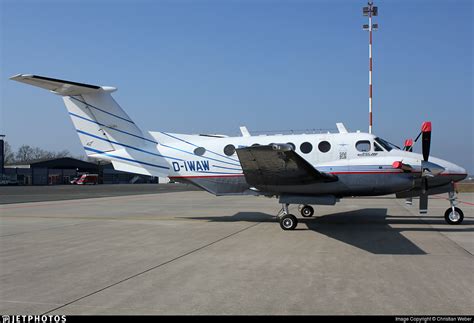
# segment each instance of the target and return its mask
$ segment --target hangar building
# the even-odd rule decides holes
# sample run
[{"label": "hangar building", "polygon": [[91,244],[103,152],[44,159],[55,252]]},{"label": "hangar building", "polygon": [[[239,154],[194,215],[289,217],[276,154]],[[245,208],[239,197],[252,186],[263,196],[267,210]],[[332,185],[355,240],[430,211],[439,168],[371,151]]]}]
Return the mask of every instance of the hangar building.
[{"label": "hangar building", "polygon": [[[159,179],[155,177],[124,172],[115,170],[111,163],[97,164],[88,162],[73,158],[66,157],[64,158],[32,161],[25,163],[18,163],[6,165],[4,170],[6,175],[11,178],[16,178],[16,182],[20,185],[47,185],[70,184],[70,181],[86,173],[99,175],[99,184],[158,183]],[[162,177],[161,182],[166,182]]]}]

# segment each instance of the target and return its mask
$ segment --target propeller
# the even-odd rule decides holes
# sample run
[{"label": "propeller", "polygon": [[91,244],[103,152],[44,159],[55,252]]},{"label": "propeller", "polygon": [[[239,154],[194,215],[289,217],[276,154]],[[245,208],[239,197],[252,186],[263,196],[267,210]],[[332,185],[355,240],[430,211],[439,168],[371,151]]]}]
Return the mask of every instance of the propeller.
[{"label": "propeller", "polygon": [[[403,150],[410,152],[413,152],[413,146],[421,136],[422,142],[422,151],[423,159],[421,162],[421,171],[420,180],[421,184],[420,191],[420,197],[419,210],[420,214],[426,214],[428,207],[428,191],[429,187],[428,183],[428,179],[441,173],[446,169],[439,165],[428,161],[430,153],[432,124],[428,121],[422,124],[421,130],[415,140],[410,139],[406,139]],[[392,165],[393,168],[401,169],[405,172],[412,172],[413,168],[411,165],[405,164],[401,161],[395,161]],[[411,199],[406,203],[411,205]]]}]

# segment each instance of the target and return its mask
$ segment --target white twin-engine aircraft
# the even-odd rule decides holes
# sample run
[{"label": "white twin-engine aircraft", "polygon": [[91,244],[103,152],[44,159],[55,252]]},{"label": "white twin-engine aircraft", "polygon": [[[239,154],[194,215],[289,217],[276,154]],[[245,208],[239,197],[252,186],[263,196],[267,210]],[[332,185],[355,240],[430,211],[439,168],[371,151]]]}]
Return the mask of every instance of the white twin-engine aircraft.
[{"label": "white twin-engine aircraft", "polygon": [[419,197],[419,213],[427,213],[428,195],[448,192],[451,207],[446,210],[445,219],[448,224],[459,224],[464,220],[463,212],[457,207],[454,183],[467,177],[466,170],[450,162],[429,156],[431,136],[431,122],[424,122],[421,133],[423,154],[413,154],[411,142],[401,149],[377,136],[365,133],[349,133],[342,124],[338,124],[339,133],[251,136],[245,127],[241,127],[242,137],[231,137],[216,135],[192,135],[163,132],[142,131],[110,95],[117,88],[92,85],[27,74],[19,74],[10,79],[46,89],[62,97],[88,157],[111,161],[115,169],[140,174],[167,177],[175,181],[190,183],[216,195],[260,195],[277,197],[283,208],[277,215],[282,230],[293,230],[299,220],[287,210],[290,204],[299,204],[302,217],[311,217],[315,210],[309,205],[334,205],[341,198],[349,196],[372,196],[394,194],[399,198],[407,198],[407,204],[411,204],[411,197]]}]

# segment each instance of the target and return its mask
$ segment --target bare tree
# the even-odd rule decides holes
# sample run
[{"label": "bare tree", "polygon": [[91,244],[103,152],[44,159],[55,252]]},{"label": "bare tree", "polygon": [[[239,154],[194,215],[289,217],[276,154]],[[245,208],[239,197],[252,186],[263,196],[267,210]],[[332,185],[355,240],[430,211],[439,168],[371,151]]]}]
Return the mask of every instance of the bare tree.
[{"label": "bare tree", "polygon": [[46,159],[52,159],[57,158],[70,157],[71,155],[68,150],[64,150],[56,152],[47,151],[37,147],[32,147],[28,145],[22,145],[18,150],[16,154],[15,162],[27,162],[35,160]]},{"label": "bare tree", "polygon": [[63,151],[55,152],[54,154],[54,158],[61,158],[68,157],[72,157],[72,156],[68,150],[61,150]]},{"label": "bare tree", "polygon": [[28,145],[22,145],[18,150],[15,158],[17,163],[18,162],[24,162],[28,161],[33,160],[34,148]]},{"label": "bare tree", "polygon": [[15,162],[15,155],[10,145],[7,141],[4,141],[4,158],[5,164],[10,164]]}]

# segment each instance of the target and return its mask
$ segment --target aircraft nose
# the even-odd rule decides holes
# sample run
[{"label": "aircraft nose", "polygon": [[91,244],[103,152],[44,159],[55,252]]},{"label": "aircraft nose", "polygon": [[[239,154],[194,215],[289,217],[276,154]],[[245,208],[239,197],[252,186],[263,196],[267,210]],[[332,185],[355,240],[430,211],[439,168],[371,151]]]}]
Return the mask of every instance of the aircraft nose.
[{"label": "aircraft nose", "polygon": [[467,177],[467,170],[462,167],[452,163],[448,163],[448,164],[445,171],[446,175],[450,176],[454,182],[460,181]]},{"label": "aircraft nose", "polygon": [[450,182],[452,181],[457,182],[462,180],[467,177],[467,173],[466,169],[451,162],[437,158],[433,157],[434,158],[430,158],[430,162],[432,162],[441,166],[445,169],[442,173],[438,174],[446,181],[446,180]]}]

